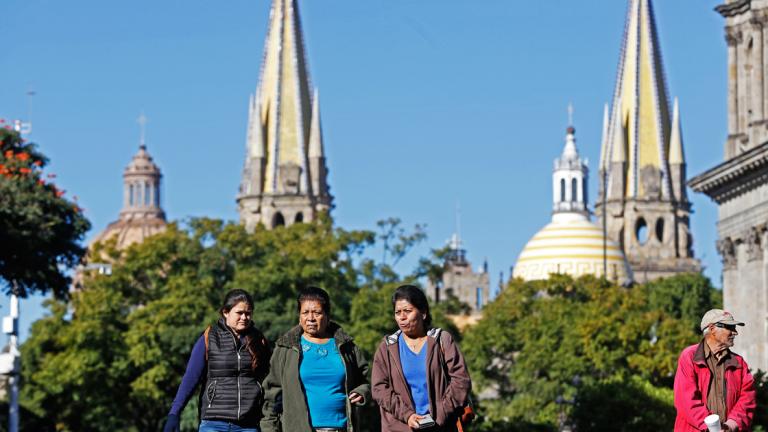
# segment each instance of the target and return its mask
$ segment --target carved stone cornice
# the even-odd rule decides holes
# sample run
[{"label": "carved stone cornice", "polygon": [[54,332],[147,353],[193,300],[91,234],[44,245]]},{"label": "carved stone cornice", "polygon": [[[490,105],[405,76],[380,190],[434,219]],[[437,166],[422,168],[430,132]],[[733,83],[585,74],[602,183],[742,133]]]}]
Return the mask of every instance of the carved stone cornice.
[{"label": "carved stone cornice", "polygon": [[733,46],[737,45],[743,41],[743,33],[741,28],[732,26],[725,26],[725,39],[728,46]]},{"label": "carved stone cornice", "polygon": [[746,12],[751,9],[751,0],[737,0],[732,2],[720,5],[715,8],[715,12],[716,11],[726,18],[735,16]]},{"label": "carved stone cornice", "polygon": [[687,183],[695,192],[704,193],[719,204],[768,182],[768,141],[734,157],[689,180]]},{"label": "carved stone cornice", "polygon": [[746,246],[746,250],[748,261],[762,260],[763,256],[763,252],[761,243],[762,229],[753,226],[747,229],[743,235],[744,237],[744,243]]},{"label": "carved stone cornice", "polygon": [[736,246],[735,242],[729,237],[725,238],[717,241],[716,248],[721,257],[722,264],[723,266],[723,270],[728,270],[737,268]]}]

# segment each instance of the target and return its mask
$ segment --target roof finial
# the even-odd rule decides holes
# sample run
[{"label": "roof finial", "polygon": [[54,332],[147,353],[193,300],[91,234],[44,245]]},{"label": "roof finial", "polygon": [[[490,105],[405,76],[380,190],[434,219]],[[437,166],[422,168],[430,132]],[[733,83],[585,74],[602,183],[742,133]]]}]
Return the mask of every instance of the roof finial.
[{"label": "roof finial", "polygon": [[574,110],[573,103],[569,102],[567,110],[568,112],[568,125],[569,127],[573,127],[574,123],[573,119],[574,115]]},{"label": "roof finial", "polygon": [[140,128],[140,148],[145,149],[146,147],[145,142],[145,138],[147,118],[144,113],[143,111],[142,111],[137,119],[137,123],[139,124]]},{"label": "roof finial", "polygon": [[457,250],[461,249],[460,224],[460,203],[457,199],[455,210],[455,232],[451,240],[451,250]]}]

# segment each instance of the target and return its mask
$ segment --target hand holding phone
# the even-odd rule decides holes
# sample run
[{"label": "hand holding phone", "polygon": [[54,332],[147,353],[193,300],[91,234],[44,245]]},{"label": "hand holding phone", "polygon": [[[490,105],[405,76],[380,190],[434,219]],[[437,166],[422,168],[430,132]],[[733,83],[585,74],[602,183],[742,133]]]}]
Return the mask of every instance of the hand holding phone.
[{"label": "hand holding phone", "polygon": [[420,417],[417,421],[419,426],[418,429],[423,429],[432,427],[436,424],[434,420],[429,413],[428,413],[423,416]]}]

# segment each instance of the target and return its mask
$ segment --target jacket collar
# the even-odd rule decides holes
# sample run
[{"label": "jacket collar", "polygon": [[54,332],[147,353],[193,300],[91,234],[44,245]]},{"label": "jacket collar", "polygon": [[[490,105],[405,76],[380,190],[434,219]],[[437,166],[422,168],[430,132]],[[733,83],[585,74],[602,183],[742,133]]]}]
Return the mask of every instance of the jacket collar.
[{"label": "jacket collar", "polygon": [[[299,324],[295,326],[276,340],[276,345],[291,348],[299,348],[301,343],[301,337],[303,334],[303,330]],[[337,323],[331,321],[328,326],[328,330],[334,339],[337,347],[353,341],[352,337],[347,334]]]},{"label": "jacket collar", "polygon": [[[399,339],[399,337],[402,332],[401,330],[397,330],[396,332],[389,335],[385,336],[385,341],[388,346],[393,345],[397,343]],[[442,329],[440,328],[430,328],[427,332],[427,336],[435,340],[435,341],[439,340]]]},{"label": "jacket collar", "polygon": [[[707,367],[706,360],[704,344],[706,343],[703,338],[697,347],[693,357],[693,361],[700,366]],[[734,368],[740,368],[741,365],[736,358],[736,354],[728,350],[727,357],[724,362],[725,369]]]}]

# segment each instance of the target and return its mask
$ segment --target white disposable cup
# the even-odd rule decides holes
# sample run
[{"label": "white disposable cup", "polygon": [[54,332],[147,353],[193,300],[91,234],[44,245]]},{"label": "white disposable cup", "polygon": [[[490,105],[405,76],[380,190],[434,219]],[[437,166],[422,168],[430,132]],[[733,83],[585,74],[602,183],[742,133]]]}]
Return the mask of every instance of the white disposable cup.
[{"label": "white disposable cup", "polygon": [[721,432],[721,427],[720,418],[718,414],[713,414],[708,416],[704,419],[704,423],[707,425],[709,432]]}]

